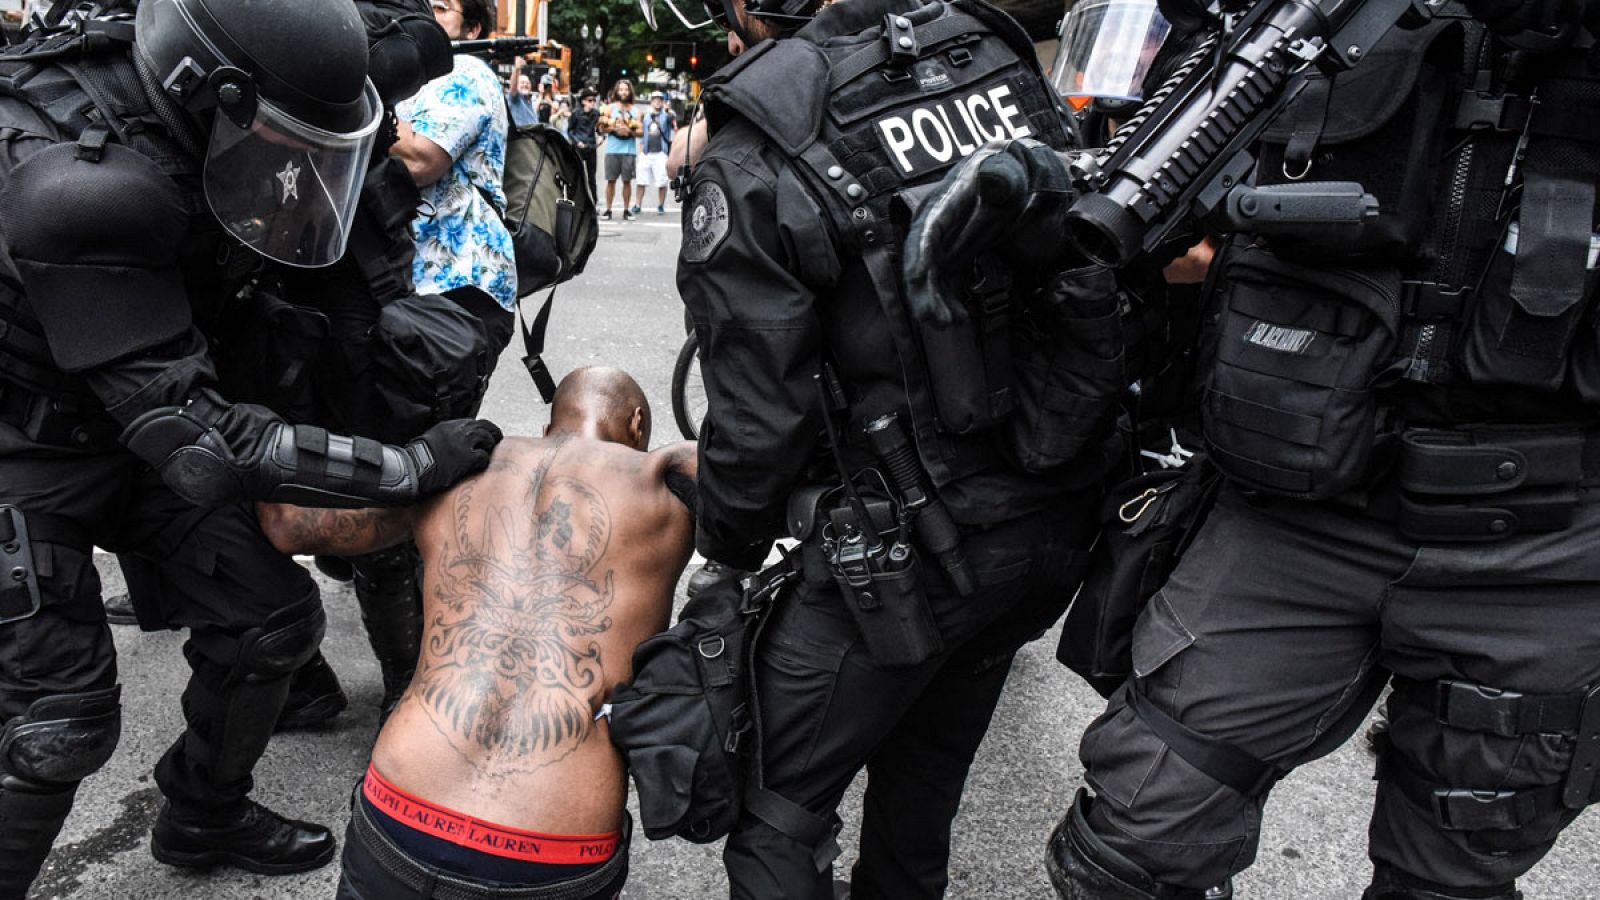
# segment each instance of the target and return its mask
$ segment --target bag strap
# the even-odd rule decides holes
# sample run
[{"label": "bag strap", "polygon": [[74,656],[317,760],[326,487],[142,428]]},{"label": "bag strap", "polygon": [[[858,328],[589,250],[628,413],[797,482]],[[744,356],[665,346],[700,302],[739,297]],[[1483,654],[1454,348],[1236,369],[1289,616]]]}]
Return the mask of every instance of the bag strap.
[{"label": "bag strap", "polygon": [[520,299],[518,303],[518,320],[525,351],[522,361],[545,403],[552,404],[555,395],[556,384],[542,356],[546,340],[549,319],[557,286],[552,286],[530,328],[522,314]]},{"label": "bag strap", "polygon": [[756,577],[764,579],[762,585],[746,602],[748,611],[757,617],[751,637],[747,643],[745,665],[748,700],[751,716],[754,750],[748,772],[749,780],[743,804],[747,811],[781,833],[813,849],[813,860],[819,872],[826,872],[841,852],[836,818],[819,816],[765,786],[763,725],[756,673],[756,655],[778,593],[787,582],[801,575],[793,555],[784,552],[782,560]]}]

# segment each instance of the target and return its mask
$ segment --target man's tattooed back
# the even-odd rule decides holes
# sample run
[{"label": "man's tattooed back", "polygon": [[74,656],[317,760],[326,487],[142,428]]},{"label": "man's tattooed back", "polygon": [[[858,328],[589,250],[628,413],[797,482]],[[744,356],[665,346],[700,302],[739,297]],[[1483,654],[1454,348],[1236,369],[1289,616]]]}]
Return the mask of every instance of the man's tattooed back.
[{"label": "man's tattooed back", "polygon": [[[629,678],[632,650],[641,640],[667,627],[675,585],[692,549],[691,511],[666,487],[667,474],[694,475],[694,447],[683,443],[645,454],[626,445],[562,434],[541,439],[508,438],[498,447],[489,469],[415,511],[412,531],[424,563],[424,636],[415,680],[379,736],[372,763],[390,782],[438,804],[496,823],[543,832],[604,833],[619,827],[626,790],[622,763],[596,716],[614,685]],[[318,544],[309,534],[349,541],[352,534],[392,540],[399,531],[384,511],[297,511],[293,514],[263,509],[263,525],[296,552],[348,552],[352,546]]]}]

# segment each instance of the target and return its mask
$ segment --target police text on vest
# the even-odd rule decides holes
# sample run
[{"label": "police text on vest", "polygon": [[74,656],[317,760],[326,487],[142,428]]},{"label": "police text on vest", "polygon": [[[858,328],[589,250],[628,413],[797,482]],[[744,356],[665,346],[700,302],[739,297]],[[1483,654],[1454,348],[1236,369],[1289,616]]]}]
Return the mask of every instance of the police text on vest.
[{"label": "police text on vest", "polygon": [[904,174],[924,172],[968,155],[989,141],[1022,138],[1033,134],[1026,118],[1013,100],[1010,86],[1003,84],[991,89],[953,98],[880,119],[876,124],[893,158]]}]

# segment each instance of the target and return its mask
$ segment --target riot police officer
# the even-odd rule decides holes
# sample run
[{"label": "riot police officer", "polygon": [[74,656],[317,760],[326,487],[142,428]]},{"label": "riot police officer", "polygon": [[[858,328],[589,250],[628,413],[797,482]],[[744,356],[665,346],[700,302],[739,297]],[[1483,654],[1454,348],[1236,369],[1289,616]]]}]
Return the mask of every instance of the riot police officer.
[{"label": "riot police officer", "polygon": [[[1297,182],[1360,182],[1378,201],[1354,234],[1248,228],[1224,250],[1217,275],[1218,334],[1203,409],[1208,452],[1227,480],[1204,526],[1134,627],[1133,677],[1086,732],[1081,749],[1091,793],[1081,792],[1050,840],[1047,866],[1059,895],[1070,900],[1193,897],[1253,862],[1263,807],[1276,780],[1348,739],[1385,685],[1392,683],[1368,848],[1375,869],[1365,900],[1515,900],[1517,880],[1600,792],[1600,577],[1591,547],[1600,528],[1596,494],[1596,217],[1600,77],[1591,63],[1595,14],[1587,4],[1473,2],[1441,5],[1429,21],[1395,28],[1363,51],[1357,67],[1332,76],[1315,71],[1254,147],[1258,187]],[[1163,3],[1177,23],[1205,24],[1203,4]]]},{"label": "riot police officer", "polygon": [[0,61],[7,76],[0,97],[7,175],[0,199],[4,255],[0,340],[0,549],[8,578],[0,592],[0,706],[0,897],[22,897],[70,809],[77,784],[109,758],[121,729],[114,652],[99,604],[92,546],[139,553],[159,563],[177,598],[159,611],[167,625],[191,629],[184,653],[194,673],[182,699],[187,728],[157,765],[156,780],[167,797],[151,841],[157,859],[184,866],[235,865],[267,874],[303,871],[331,860],[335,845],[326,828],[285,819],[249,799],[250,775],[288,690],[288,676],[314,652],[325,624],[314,584],[298,565],[271,552],[244,500],[273,499],[315,505],[408,504],[482,468],[500,433],[488,422],[450,421],[401,446],[291,424],[264,408],[223,399],[200,326],[214,322],[239,285],[229,280],[263,256],[300,268],[326,265],[341,257],[381,109],[367,74],[365,33],[355,7],[203,0],[141,2],[134,22],[114,15],[18,48]]},{"label": "riot police officer", "polygon": [[[903,238],[895,211],[918,202],[950,166],[997,138],[1031,138],[1044,150],[1068,145],[1069,117],[1037,66],[1031,43],[1012,20],[979,1],[843,0],[817,12],[815,0],[734,0],[710,9],[729,29],[738,58],[709,81],[703,98],[711,135],[692,170],[677,280],[698,337],[709,404],[700,446],[697,549],[732,570],[758,570],[783,531],[799,539],[803,584],[778,604],[763,633],[753,675],[759,696],[760,782],[723,853],[734,897],[830,898],[837,804],[856,773],[868,769],[861,853],[849,887],[854,898],[939,898],[945,890],[950,831],[966,775],[1018,648],[1061,614],[1079,577],[1104,464],[1097,454],[1122,377],[1108,277],[1089,269],[1043,287],[1023,276],[1013,285],[988,284],[973,294],[961,320],[923,329],[905,316],[897,264]],[[721,591],[738,596],[731,580],[703,588],[697,604]],[[1028,257],[1027,228],[1016,228],[1018,255]],[[1048,410],[1037,402],[1047,389],[1060,397]]]}]

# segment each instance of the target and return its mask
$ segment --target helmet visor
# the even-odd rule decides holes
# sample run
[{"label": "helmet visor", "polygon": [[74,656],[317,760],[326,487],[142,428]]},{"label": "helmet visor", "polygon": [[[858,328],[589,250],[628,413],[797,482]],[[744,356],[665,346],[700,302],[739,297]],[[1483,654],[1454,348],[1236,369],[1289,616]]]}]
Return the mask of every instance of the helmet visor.
[{"label": "helmet visor", "polygon": [[1058,53],[1052,70],[1055,87],[1074,109],[1081,109],[1095,98],[1141,100],[1144,80],[1170,30],[1169,24],[1159,11],[1157,0],[1079,0],[1064,19]]},{"label": "helmet visor", "polygon": [[335,263],[343,254],[382,111],[375,88],[369,80],[364,89],[365,104],[372,110],[370,121],[358,131],[341,134],[326,131],[293,118],[262,98],[249,128],[241,128],[220,111],[216,114],[201,179],[209,207],[227,231],[264,256],[292,266],[317,267]]}]

